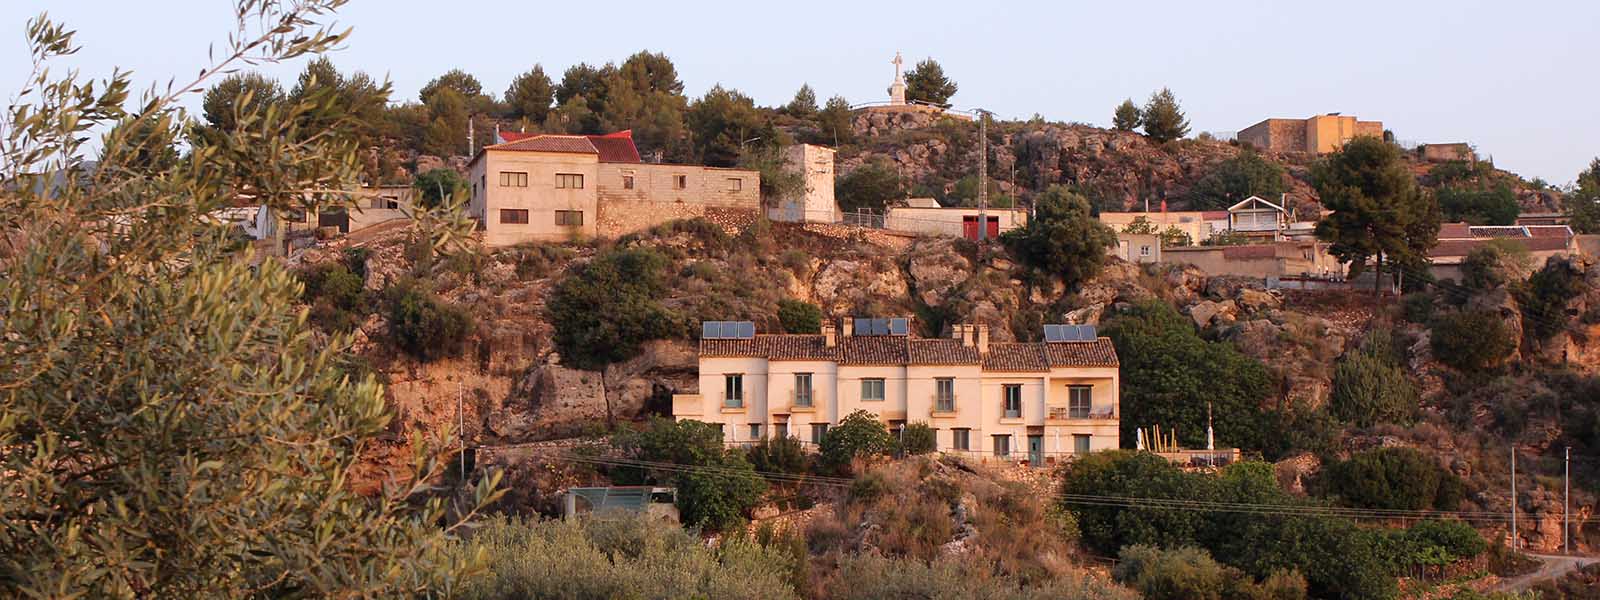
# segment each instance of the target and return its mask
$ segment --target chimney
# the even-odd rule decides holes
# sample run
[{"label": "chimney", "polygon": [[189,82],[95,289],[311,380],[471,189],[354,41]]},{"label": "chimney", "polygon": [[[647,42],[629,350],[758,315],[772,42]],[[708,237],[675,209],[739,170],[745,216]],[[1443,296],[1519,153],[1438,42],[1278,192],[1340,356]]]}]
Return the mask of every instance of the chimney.
[{"label": "chimney", "polygon": [[841,331],[843,337],[849,337],[854,335],[853,328],[853,318],[849,316],[841,317]]},{"label": "chimney", "polygon": [[976,344],[979,352],[986,354],[989,348],[989,333],[987,324],[977,324],[970,326],[976,328]]},{"label": "chimney", "polygon": [[831,348],[836,346],[837,342],[836,333],[836,329],[834,325],[830,323],[821,325],[821,332],[824,339],[825,347]]}]

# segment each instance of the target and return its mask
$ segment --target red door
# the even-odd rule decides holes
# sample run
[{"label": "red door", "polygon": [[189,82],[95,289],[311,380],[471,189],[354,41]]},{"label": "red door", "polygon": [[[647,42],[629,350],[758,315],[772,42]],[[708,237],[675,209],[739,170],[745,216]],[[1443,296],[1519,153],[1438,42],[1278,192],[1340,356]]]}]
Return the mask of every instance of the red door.
[{"label": "red door", "polygon": [[988,217],[987,236],[990,239],[997,239],[999,236],[999,218],[995,216]]},{"label": "red door", "polygon": [[963,237],[970,240],[977,240],[979,231],[978,226],[978,220],[976,216],[964,216],[962,224],[963,228]]}]

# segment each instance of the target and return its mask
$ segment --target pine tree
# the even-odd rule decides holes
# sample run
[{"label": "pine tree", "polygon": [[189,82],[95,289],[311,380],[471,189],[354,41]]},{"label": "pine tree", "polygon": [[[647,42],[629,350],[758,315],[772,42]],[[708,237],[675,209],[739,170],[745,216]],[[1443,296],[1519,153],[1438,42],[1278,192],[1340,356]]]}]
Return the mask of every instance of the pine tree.
[{"label": "pine tree", "polygon": [[793,99],[784,108],[785,112],[793,116],[803,118],[809,118],[815,115],[818,109],[815,93],[809,84],[803,84],[796,93]]},{"label": "pine tree", "polygon": [[818,127],[826,137],[831,138],[835,146],[847,144],[854,140],[854,132],[852,124],[852,111],[849,101],[841,96],[833,96],[826,103],[824,107],[817,115]]},{"label": "pine tree", "polygon": [[1578,174],[1576,188],[1563,197],[1564,207],[1570,218],[1572,228],[1577,232],[1587,234],[1600,233],[1600,158],[1595,158],[1586,170]]},{"label": "pine tree", "polygon": [[1142,111],[1143,125],[1146,135],[1158,142],[1162,143],[1182,138],[1189,132],[1189,124],[1177,100],[1168,88],[1164,88],[1152,94]]},{"label": "pine tree", "polygon": [[1415,178],[1402,160],[1399,148],[1376,137],[1358,137],[1314,165],[1311,172],[1312,182],[1324,206],[1333,212],[1318,223],[1316,233],[1319,239],[1330,243],[1329,252],[1348,264],[1351,278],[1364,272],[1370,258],[1376,270],[1375,292],[1381,289],[1381,276],[1386,261],[1404,265],[1413,264],[1426,257],[1427,250],[1435,243],[1439,227],[1437,202],[1417,186]]},{"label": "pine tree", "polygon": [[930,58],[921,61],[905,74],[907,100],[947,106],[948,101],[958,90],[957,84],[946,77],[939,63]]},{"label": "pine tree", "polygon": [[1143,122],[1143,116],[1141,110],[1129,99],[1125,99],[1115,110],[1113,124],[1114,128],[1120,131],[1132,131],[1138,128]]},{"label": "pine tree", "polygon": [[512,118],[524,118],[534,123],[543,123],[550,113],[553,94],[553,84],[540,65],[535,65],[531,70],[516,77],[505,92],[504,99],[511,110]]}]

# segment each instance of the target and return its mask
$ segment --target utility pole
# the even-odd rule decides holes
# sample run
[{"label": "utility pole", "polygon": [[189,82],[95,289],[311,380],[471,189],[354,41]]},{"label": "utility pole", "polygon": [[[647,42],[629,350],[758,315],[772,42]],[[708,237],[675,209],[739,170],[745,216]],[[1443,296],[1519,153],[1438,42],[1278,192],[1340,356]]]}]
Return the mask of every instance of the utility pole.
[{"label": "utility pole", "polygon": [[468,155],[470,158],[474,153],[475,147],[474,123],[469,113],[469,124],[467,136],[467,139],[469,147]]},{"label": "utility pole", "polygon": [[1517,513],[1516,484],[1516,458],[1515,447],[1513,443],[1511,450],[1511,538],[1511,546],[1513,550],[1519,547],[1517,533]]},{"label": "utility pole", "polygon": [[460,464],[460,475],[463,481],[466,481],[467,477],[465,465],[465,454],[466,446],[465,441],[464,418],[464,390],[463,383],[458,381],[458,435],[460,438],[460,454],[459,458]]},{"label": "utility pole", "polygon": [[979,230],[978,237],[980,241],[986,241],[988,233],[987,208],[988,204],[987,153],[987,129],[988,111],[981,109],[975,109],[979,116],[980,132],[980,152],[978,201],[979,215]]},{"label": "utility pole", "polygon": [[1563,506],[1563,553],[1566,554],[1570,553],[1569,544],[1570,520],[1570,446],[1565,448],[1564,459],[1564,470],[1563,481],[1564,485]]}]

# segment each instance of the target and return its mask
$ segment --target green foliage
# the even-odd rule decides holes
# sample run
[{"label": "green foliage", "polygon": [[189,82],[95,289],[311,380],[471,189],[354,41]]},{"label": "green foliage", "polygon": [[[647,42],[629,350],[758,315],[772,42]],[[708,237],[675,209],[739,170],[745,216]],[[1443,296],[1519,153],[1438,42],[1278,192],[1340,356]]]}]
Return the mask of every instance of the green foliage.
[{"label": "green foliage", "polygon": [[822,317],[821,309],[814,304],[803,301],[786,298],[779,301],[778,308],[778,318],[785,332],[792,334],[814,334],[820,332]]},{"label": "green foliage", "polygon": [[1280,571],[1273,574],[1270,587],[1265,583],[1258,585],[1240,570],[1219,564],[1203,549],[1186,547],[1164,550],[1149,546],[1135,545],[1122,548],[1119,562],[1113,570],[1113,576],[1118,581],[1138,590],[1146,600],[1229,600],[1245,598],[1278,599],[1306,598],[1306,583],[1304,577],[1293,571]]},{"label": "green foliage", "polygon": [[1158,227],[1145,216],[1138,216],[1123,229],[1123,233],[1136,234],[1156,234],[1158,231]]},{"label": "green foliage", "polygon": [[854,133],[851,121],[853,112],[847,99],[840,96],[833,96],[825,103],[824,107],[817,115],[817,124],[819,129],[825,137],[835,147],[854,142]]},{"label": "green foliage", "polygon": [[1178,101],[1169,89],[1165,87],[1151,95],[1141,112],[1143,118],[1142,123],[1146,135],[1155,141],[1163,143],[1182,138],[1188,134],[1190,127]]},{"label": "green foliage", "polygon": [[1136,600],[1137,594],[1094,578],[1083,572],[1076,572],[1053,578],[1029,578],[993,574],[991,565],[945,557],[931,562],[910,558],[891,558],[869,553],[841,556],[838,576],[828,588],[826,597],[838,600],[920,599],[931,600],[962,600],[978,598],[1000,600]]},{"label": "green foliage", "polygon": [[918,62],[915,66],[904,74],[906,85],[906,97],[907,101],[922,102],[948,107],[948,101],[958,91],[958,86],[944,74],[942,67],[937,61],[929,58]]},{"label": "green foliage", "polygon": [[793,98],[784,108],[784,112],[790,115],[801,118],[810,118],[815,116],[819,110],[815,93],[809,84],[803,84],[797,91]]},{"label": "green foliage", "polygon": [[883,159],[869,160],[869,161],[837,179],[835,185],[835,198],[841,210],[848,213],[863,209],[881,212],[888,203],[906,197],[900,176],[893,166]]},{"label": "green foliage", "polygon": [[709,547],[694,534],[670,524],[641,517],[588,518],[570,521],[528,521],[496,517],[479,526],[470,538],[455,544],[450,554],[461,560],[482,556],[488,558],[486,569],[465,581],[453,594],[469,600],[508,600],[528,598],[563,598],[593,600],[616,598],[674,598],[787,599],[798,598],[787,576],[795,558],[737,535]]},{"label": "green foliage", "polygon": [[1568,301],[1588,292],[1588,285],[1583,273],[1569,260],[1553,260],[1546,263],[1543,268],[1533,273],[1519,291],[1518,300],[1522,307],[1524,332],[1529,339],[1540,341],[1546,340],[1564,328],[1569,317],[1566,312]]},{"label": "green foliage", "polygon": [[1192,246],[1194,242],[1189,233],[1179,228],[1175,225],[1170,226],[1160,234],[1161,243],[1163,247],[1185,247]]},{"label": "green foliage", "polygon": [[1600,158],[1595,158],[1586,170],[1578,174],[1575,188],[1563,195],[1563,206],[1570,220],[1569,224],[1575,232],[1587,234],[1600,233]]},{"label": "green foliage", "polygon": [[885,425],[873,414],[864,410],[857,410],[841,419],[837,426],[830,428],[821,442],[819,450],[819,461],[822,466],[834,472],[841,473],[850,473],[854,459],[883,455],[891,449],[893,440]]},{"label": "green foliage", "polygon": [[555,325],[554,343],[565,364],[578,368],[596,369],[635,356],[645,341],[668,337],[683,330],[680,319],[660,303],[666,292],[665,270],[668,260],[653,250],[641,248],[607,250],[588,263],[573,265],[552,292],[546,308],[548,320]]},{"label": "green foliage", "polygon": [[1447,557],[1447,562],[1454,562],[1458,560],[1476,558],[1489,550],[1489,544],[1470,524],[1457,520],[1445,520],[1429,519],[1415,523],[1406,534],[1421,545],[1437,547],[1443,550]]},{"label": "green foliage", "polygon": [[1508,185],[1502,184],[1490,189],[1479,189],[1459,187],[1443,187],[1436,192],[1437,200],[1444,220],[1451,222],[1465,222],[1475,225],[1513,225],[1520,211],[1520,207],[1516,197]]},{"label": "green foliage", "polygon": [[1344,505],[1365,508],[1417,510],[1455,510],[1462,499],[1462,484],[1459,478],[1439,466],[1432,458],[1413,448],[1389,447],[1353,454],[1350,459],[1326,465],[1316,486]]},{"label": "green foliage", "polygon": [[1527,249],[1519,244],[1510,240],[1491,240],[1490,242],[1475,248],[1469,253],[1462,263],[1463,283],[1468,289],[1478,291],[1488,290],[1503,286],[1521,278],[1528,268],[1530,261]]},{"label": "green foliage", "polygon": [[766,484],[757,474],[743,452],[725,448],[720,428],[694,420],[676,421],[653,417],[642,429],[616,434],[612,444],[636,460],[706,468],[639,471],[628,469],[615,474],[615,479],[625,483],[658,482],[675,486],[682,520],[687,524],[718,530],[728,529],[741,523],[766,490]]},{"label": "green foliage", "polygon": [[310,320],[325,330],[336,332],[348,332],[358,327],[369,312],[368,301],[363,279],[340,263],[326,263],[300,271],[299,276],[305,288],[303,299],[311,305]]},{"label": "green foliage", "polygon": [[1228,230],[1214,232],[1211,236],[1201,242],[1202,246],[1232,246],[1247,245],[1251,243],[1249,237],[1245,234]]},{"label": "green foliage", "polygon": [[551,79],[546,75],[541,66],[536,64],[530,71],[521,74],[514,78],[504,94],[504,101],[510,108],[512,117],[526,119],[537,125],[544,123],[550,113],[553,96],[553,85]]},{"label": "green foliage", "polygon": [[1429,169],[1428,177],[1435,185],[1447,186],[1465,183],[1481,183],[1492,175],[1493,169],[1491,164],[1486,161],[1481,162],[1460,160],[1452,160],[1436,164]]},{"label": "green foliage", "polygon": [[925,422],[914,422],[906,425],[899,431],[899,436],[897,441],[900,451],[907,455],[918,455],[931,453],[936,450],[936,431]]},{"label": "green foliage", "polygon": [[445,87],[432,92],[426,105],[427,121],[423,142],[423,150],[430,154],[443,157],[461,155],[466,152],[466,139],[470,114],[466,98],[451,87]]},{"label": "green foliage", "polygon": [[1143,123],[1142,111],[1129,99],[1125,99],[1114,111],[1113,126],[1116,130],[1130,132],[1140,127]]},{"label": "green foliage", "polygon": [[1497,314],[1481,310],[1466,310],[1437,316],[1431,324],[1430,346],[1435,359],[1461,372],[1474,373],[1499,367],[1518,347],[1518,340],[1514,339],[1504,321]]},{"label": "green foliage", "polygon": [[1229,342],[1209,342],[1199,337],[1190,321],[1161,301],[1147,301],[1108,319],[1102,332],[1112,339],[1120,359],[1123,385],[1122,439],[1135,439],[1135,429],[1159,424],[1164,431],[1178,431],[1180,442],[1196,447],[1204,445],[1207,420],[1207,405],[1211,405],[1217,444],[1259,449],[1266,441],[1263,436],[1264,417],[1260,406],[1271,392],[1271,380],[1263,364],[1240,353]]},{"label": "green foliage", "polygon": [[791,436],[764,438],[749,448],[748,459],[756,471],[762,473],[778,473],[801,474],[808,472],[811,462],[811,457],[799,440]]},{"label": "green foliage", "polygon": [[1313,185],[1325,207],[1333,211],[1318,223],[1316,233],[1319,239],[1330,243],[1329,253],[1349,264],[1352,277],[1365,271],[1368,259],[1375,259],[1380,277],[1385,260],[1404,264],[1410,259],[1423,259],[1436,241],[1439,225],[1438,206],[1434,199],[1419,189],[1398,148],[1376,137],[1358,137],[1314,165],[1311,172]]},{"label": "green foliage", "polygon": [[284,100],[284,93],[277,81],[259,73],[246,72],[229,75],[206,91],[202,101],[202,116],[211,127],[223,131],[232,131],[238,129],[238,116],[258,114]]},{"label": "green foliage", "polygon": [[419,99],[425,104],[429,104],[436,93],[444,89],[450,89],[465,99],[474,98],[483,94],[483,87],[476,77],[460,69],[451,69],[442,75],[431,80],[419,90]]},{"label": "green foliage", "polygon": [[1042,276],[1059,278],[1069,290],[1094,277],[1106,261],[1106,248],[1116,244],[1115,233],[1092,216],[1089,204],[1086,199],[1062,186],[1053,185],[1035,198],[1035,215],[1025,226],[1002,234],[1002,241],[1020,261]]},{"label": "green foliage", "polygon": [[[0,236],[8,240],[0,256],[0,523],[0,597],[173,598],[417,596],[442,587],[470,565],[443,555],[446,536],[493,498],[496,477],[485,477],[451,516],[429,491],[444,471],[422,439],[412,439],[412,468],[393,474],[395,483],[362,496],[355,473],[363,453],[391,425],[381,387],[369,377],[348,378],[349,335],[317,336],[301,317],[301,285],[280,261],[268,260],[253,269],[223,228],[206,217],[231,204],[242,188],[274,211],[304,209],[307,190],[342,189],[358,180],[355,116],[333,103],[288,100],[270,106],[236,102],[232,128],[220,129],[176,164],[147,160],[150,150],[178,145],[178,101],[233,65],[274,63],[334,49],[346,40],[331,13],[337,1],[283,3],[246,0],[236,6],[239,21],[199,75],[130,99],[131,74],[119,70],[104,81],[84,82],[60,63],[78,48],[67,28],[39,16],[26,24],[32,69],[0,121],[7,138],[0,152]],[[92,170],[84,163],[97,139],[102,161]]]},{"label": "green foliage", "polygon": [[390,337],[395,346],[410,355],[424,362],[457,355],[474,326],[471,314],[463,308],[450,304],[439,298],[418,281],[407,278],[385,290],[386,309]]},{"label": "green foliage", "polygon": [[1283,168],[1256,152],[1247,149],[1221,162],[1195,185],[1191,193],[1195,210],[1221,210],[1252,196],[1258,196],[1277,204],[1281,193],[1287,191],[1286,174]]},{"label": "green foliage", "polygon": [[780,142],[777,131],[755,106],[751,98],[738,91],[716,85],[688,108],[688,125],[701,160],[707,165],[725,167],[736,166],[747,149],[757,149],[768,146],[776,147]]},{"label": "green foliage", "polygon": [[738,167],[758,171],[760,179],[761,198],[772,199],[797,196],[804,193],[806,186],[803,172],[790,166],[779,146],[766,144],[759,144],[747,149],[739,158]]},{"label": "green foliage", "polygon": [[1393,363],[1382,357],[1363,351],[1349,353],[1340,360],[1335,370],[1329,402],[1331,412],[1341,420],[1360,427],[1369,427],[1381,423],[1408,424],[1416,412],[1420,393],[1415,383],[1411,381],[1402,365]]},{"label": "green foliage", "polygon": [[445,167],[439,167],[417,175],[413,182],[413,186],[419,204],[423,207],[431,208],[445,205],[451,199],[463,196],[468,192],[468,184],[462,176],[453,169]]}]

